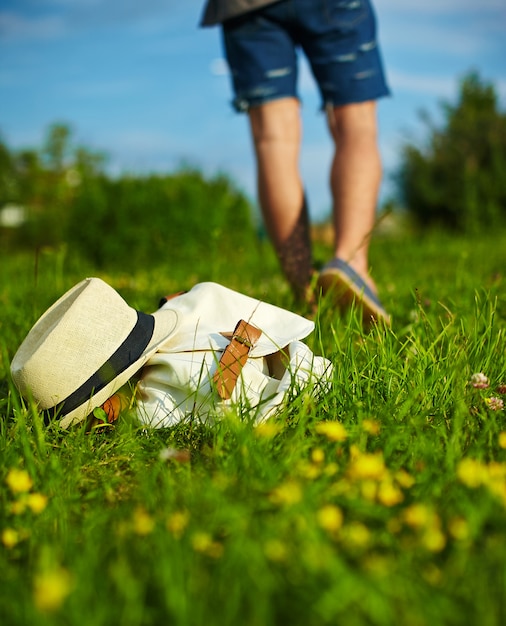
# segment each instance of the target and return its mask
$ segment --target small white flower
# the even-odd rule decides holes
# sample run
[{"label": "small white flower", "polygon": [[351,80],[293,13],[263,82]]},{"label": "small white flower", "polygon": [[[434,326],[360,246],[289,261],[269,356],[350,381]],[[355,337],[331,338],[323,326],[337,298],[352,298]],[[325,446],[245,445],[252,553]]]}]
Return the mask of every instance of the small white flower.
[{"label": "small white flower", "polygon": [[168,461],[170,460],[182,463],[190,462],[190,451],[185,449],[178,449],[170,447],[167,447],[160,450],[159,455],[159,459],[163,461]]},{"label": "small white flower", "polygon": [[490,397],[485,399],[485,401],[489,409],[495,411],[503,410],[504,406],[504,402],[501,398],[495,397]]},{"label": "small white flower", "polygon": [[481,373],[476,373],[472,375],[470,381],[473,387],[476,388],[480,389],[484,389],[489,387],[489,380],[487,376],[480,372]]}]

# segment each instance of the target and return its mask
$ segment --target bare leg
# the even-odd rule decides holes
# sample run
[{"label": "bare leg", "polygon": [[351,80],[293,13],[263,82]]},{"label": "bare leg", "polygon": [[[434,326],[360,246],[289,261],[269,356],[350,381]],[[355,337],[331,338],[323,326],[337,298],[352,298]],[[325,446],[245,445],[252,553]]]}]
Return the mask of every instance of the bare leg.
[{"label": "bare leg", "polygon": [[249,117],[257,164],[257,179],[259,200],[268,234],[275,248],[283,270],[296,296],[303,298],[309,285],[312,269],[312,259],[308,219],[303,187],[299,169],[299,157],[302,132],[298,99],[293,98],[282,98],[250,109]]},{"label": "bare leg", "polygon": [[376,105],[374,101],[366,102],[331,108],[328,112],[329,127],[335,144],[335,152],[331,172],[331,185],[335,233],[335,256],[348,262],[376,293],[376,286],[369,275],[368,256],[370,238],[374,224],[377,200],[382,172],[380,156],[377,141]]}]

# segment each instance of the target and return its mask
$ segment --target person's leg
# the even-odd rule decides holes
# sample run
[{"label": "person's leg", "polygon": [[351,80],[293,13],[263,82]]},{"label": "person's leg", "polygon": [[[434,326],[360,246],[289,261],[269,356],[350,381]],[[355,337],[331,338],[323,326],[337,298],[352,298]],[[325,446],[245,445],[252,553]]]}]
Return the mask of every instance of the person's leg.
[{"label": "person's leg", "polygon": [[368,254],[370,238],[374,226],[378,194],[382,173],[381,162],[377,140],[376,105],[375,101],[368,101],[328,109],[328,120],[335,146],[335,151],[331,171],[331,188],[333,200],[333,213],[335,232],[335,257],[346,261],[376,293],[375,285],[369,274]]},{"label": "person's leg", "polygon": [[390,324],[390,317],[378,299],[376,286],[369,273],[368,254],[370,238],[374,227],[377,197],[381,178],[381,162],[377,143],[376,108],[374,100],[333,107],[328,108],[329,124],[335,144],[335,152],[331,172],[331,184],[334,206],[335,244],[334,257],[322,270],[318,278],[318,285],[323,294],[331,292],[339,308],[346,308],[354,301],[360,303],[364,320],[367,324],[374,320]]},{"label": "person's leg", "polygon": [[283,271],[297,298],[304,298],[311,279],[312,263],[308,215],[299,167],[301,132],[300,106],[297,96],[297,39],[293,27],[293,7],[289,1],[270,4],[223,23],[223,40],[234,88],[234,107],[239,111],[248,113],[251,133],[256,157],[258,198],[268,234],[274,246]]},{"label": "person's leg", "polygon": [[299,101],[294,97],[273,100],[251,108],[249,112],[250,127],[256,156],[258,196],[267,231],[277,253],[282,269],[296,296],[304,299],[311,279],[312,267],[312,259],[308,216],[303,186],[299,169],[299,155],[302,132]]},{"label": "person's leg", "polygon": [[377,143],[376,100],[389,94],[384,75],[376,33],[376,21],[370,1],[328,3],[323,11],[323,4],[304,1],[305,13],[300,15],[301,43],[319,87],[335,146],[335,151],[331,171],[331,185],[335,233],[334,256],[322,269],[318,277],[318,287],[323,294],[331,292],[337,305],[343,309],[354,301],[360,303],[366,320],[371,318],[388,320],[388,316],[377,297],[375,285],[369,274],[368,252],[370,239],[374,225],[377,199],[381,175],[381,164]]}]

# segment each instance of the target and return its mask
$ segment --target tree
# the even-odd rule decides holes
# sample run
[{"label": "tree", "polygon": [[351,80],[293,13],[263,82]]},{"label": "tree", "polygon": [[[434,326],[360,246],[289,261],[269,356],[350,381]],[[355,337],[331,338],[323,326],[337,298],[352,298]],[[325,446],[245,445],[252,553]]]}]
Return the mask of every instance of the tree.
[{"label": "tree", "polygon": [[16,179],[16,174],[14,161],[7,146],[0,140],[0,209],[9,202],[13,202],[18,200],[17,195],[18,191],[18,187]]},{"label": "tree", "polygon": [[422,226],[439,226],[464,232],[478,232],[506,224],[506,114],[499,110],[497,97],[493,85],[485,82],[475,73],[470,73],[461,80],[459,97],[456,104],[443,103],[444,124],[439,128],[432,123],[429,117],[424,117],[429,128],[427,144],[421,148],[408,144],[403,147],[402,159],[397,179],[402,197],[406,207]]},{"label": "tree", "polygon": [[49,170],[59,173],[63,171],[69,160],[71,151],[70,142],[72,135],[72,130],[67,124],[61,123],[55,123],[50,126],[45,141],[42,152]]},{"label": "tree", "polygon": [[23,207],[29,217],[15,235],[10,235],[11,240],[27,246],[57,245],[66,239],[69,222],[72,218],[73,205],[81,184],[86,179],[100,179],[106,159],[103,153],[93,152],[82,146],[74,146],[72,129],[67,124],[55,123],[49,127],[41,150],[32,148],[11,151],[0,141],[0,208],[7,203],[16,203]]},{"label": "tree", "polygon": [[67,231],[67,241],[78,251],[98,267],[121,267],[127,271],[139,265],[188,265],[193,257],[205,256],[211,265],[224,248],[232,245],[237,253],[255,238],[251,215],[251,206],[246,198],[227,177],[218,175],[210,179],[205,178],[198,170],[182,169],[172,175],[126,176],[116,179],[98,176],[84,180],[74,201]]},{"label": "tree", "polygon": [[223,257],[221,250],[232,245],[237,254],[254,239],[251,205],[245,195],[225,176],[220,175],[207,179],[197,170],[186,168],[171,174],[142,176],[130,175],[111,177],[105,171],[106,155],[72,144],[72,133],[69,126],[54,124],[49,129],[42,148],[11,152],[0,141],[0,200],[19,203],[26,211],[27,221],[14,233],[9,234],[9,245],[13,247],[37,248],[65,244],[97,267],[121,267],[126,271],[142,264],[179,265],[186,268],[191,258],[205,255],[209,260],[209,271]]}]

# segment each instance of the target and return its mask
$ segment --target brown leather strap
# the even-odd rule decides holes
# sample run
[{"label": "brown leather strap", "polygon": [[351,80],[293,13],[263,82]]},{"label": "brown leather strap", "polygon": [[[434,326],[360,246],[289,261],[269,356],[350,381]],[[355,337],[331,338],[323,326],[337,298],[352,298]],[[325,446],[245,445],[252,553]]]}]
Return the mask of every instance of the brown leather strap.
[{"label": "brown leather strap", "polygon": [[223,353],[213,378],[218,394],[222,400],[230,399],[238,378],[247,360],[251,348],[256,344],[262,333],[262,331],[243,320],[240,320],[235,329],[230,342]]},{"label": "brown leather strap", "polygon": [[159,302],[158,307],[160,308],[170,300],[186,293],[188,293],[186,291],[183,291],[167,295],[162,297]]}]

